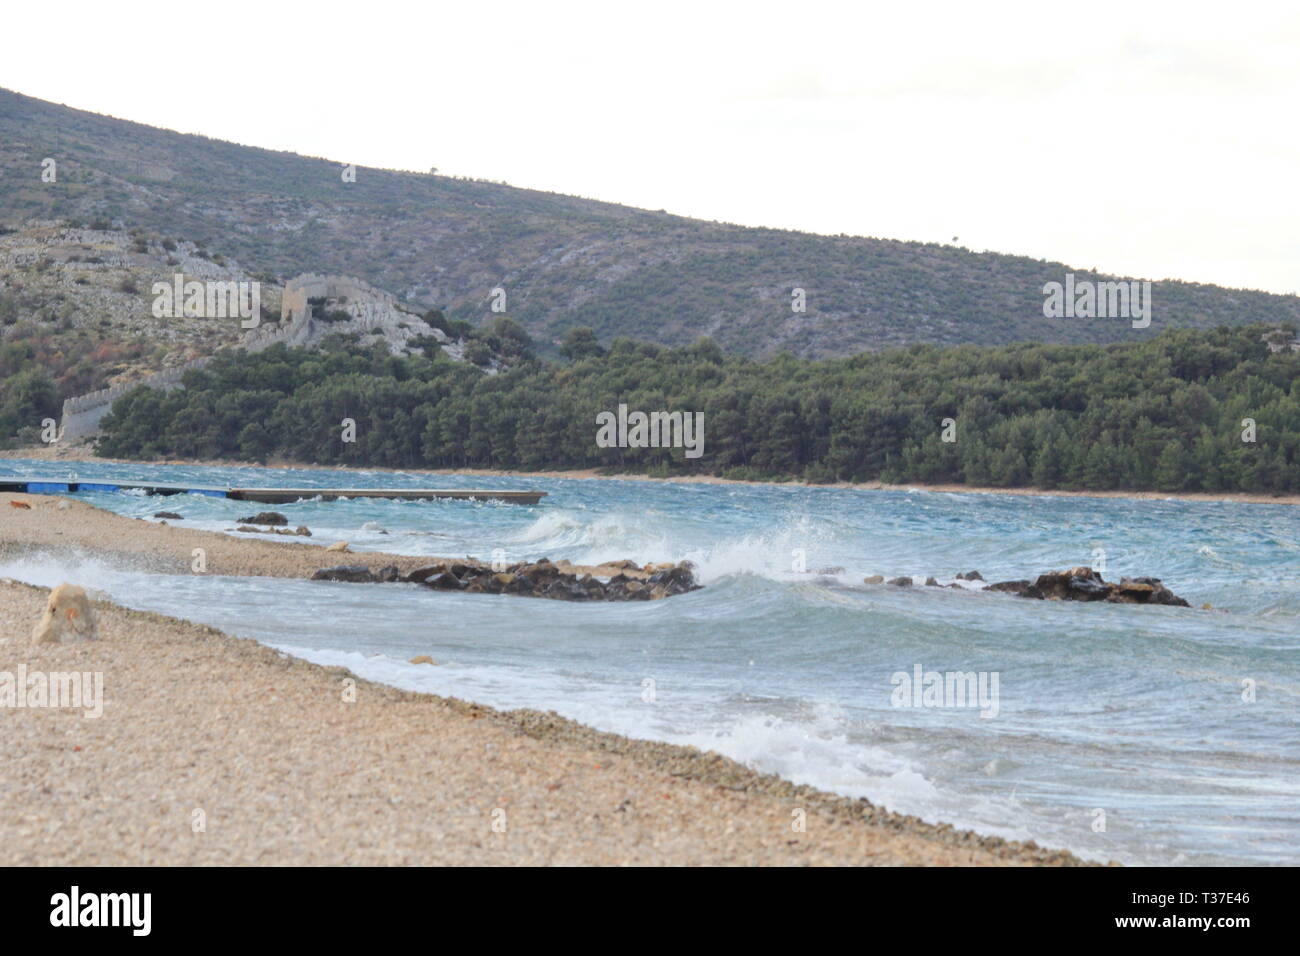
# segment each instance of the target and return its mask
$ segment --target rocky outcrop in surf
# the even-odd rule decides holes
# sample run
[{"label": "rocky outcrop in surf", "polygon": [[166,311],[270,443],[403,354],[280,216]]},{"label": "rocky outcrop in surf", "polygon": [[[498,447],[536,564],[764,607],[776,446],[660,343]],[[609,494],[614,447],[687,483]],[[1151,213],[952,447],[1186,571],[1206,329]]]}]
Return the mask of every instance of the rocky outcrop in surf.
[{"label": "rocky outcrop in surf", "polygon": [[1025,598],[1056,600],[1095,601],[1132,604],[1153,604],[1189,607],[1189,602],[1170,591],[1159,579],[1151,577],[1123,578],[1117,583],[1105,582],[1098,572],[1088,567],[1076,567],[1061,571],[1052,571],[1041,574],[1032,583],[1027,580],[1008,581],[991,584],[985,589],[1012,593]]},{"label": "rocky outcrop in surf", "polygon": [[239,524],[252,525],[284,526],[288,526],[288,520],[286,516],[278,512],[268,511],[264,511],[251,516],[236,519]]},{"label": "rocky outcrop in surf", "polygon": [[[1097,571],[1085,566],[1059,571],[1050,571],[1039,575],[1035,580],[1023,579],[1003,581],[985,585],[981,590],[1010,593],[1020,597],[1047,600],[1100,601],[1111,603],[1150,604],[1190,607],[1189,602],[1170,591],[1159,579],[1151,577],[1122,578],[1118,583],[1105,582]],[[914,583],[910,577],[899,577],[888,580],[878,574],[863,578],[866,584],[886,584],[897,587],[910,587]],[[979,571],[955,574],[956,580],[970,582],[985,581]],[[963,586],[955,583],[942,585],[932,576],[926,579],[926,586],[958,588]]]},{"label": "rocky outcrop in surf", "polygon": [[435,562],[403,574],[394,565],[373,570],[363,565],[343,565],[319,569],[310,576],[312,580],[343,581],[353,583],[413,583],[433,590],[482,594],[506,594],[570,601],[643,601],[660,599],[700,589],[694,578],[694,565],[687,560],[677,564],[648,564],[640,568],[630,561],[618,562],[619,572],[607,577],[569,571],[545,558],[535,562],[515,563],[498,570],[486,565],[446,561]]}]

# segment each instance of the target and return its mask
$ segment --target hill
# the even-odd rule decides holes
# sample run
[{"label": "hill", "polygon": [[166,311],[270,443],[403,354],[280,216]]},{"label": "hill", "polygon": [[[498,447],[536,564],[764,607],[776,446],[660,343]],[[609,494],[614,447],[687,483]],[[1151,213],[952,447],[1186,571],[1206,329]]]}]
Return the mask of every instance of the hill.
[{"label": "hill", "polygon": [[[1142,340],[1171,327],[1294,322],[1300,318],[1300,298],[1174,281],[1155,283],[1152,327],[1135,331],[1126,319],[1044,318],[1042,286],[1071,272],[1080,278],[1106,278],[1058,263],[932,244],[732,226],[482,181],[364,168],[345,183],[341,163],[169,132],[0,90],[0,225],[18,229],[32,219],[62,219],[100,228],[137,229],[194,245],[282,279],[305,271],[357,275],[420,310],[439,308],[449,319],[482,323],[492,318],[492,289],[506,290],[505,310],[549,352],[572,327],[588,325],[606,342],[619,335],[676,347],[709,335],[727,352],[763,358],[783,350],[814,359],[909,344],[1104,343]],[[797,287],[807,291],[806,313],[791,312],[791,293]],[[42,182],[42,161],[57,162],[57,182]]]}]

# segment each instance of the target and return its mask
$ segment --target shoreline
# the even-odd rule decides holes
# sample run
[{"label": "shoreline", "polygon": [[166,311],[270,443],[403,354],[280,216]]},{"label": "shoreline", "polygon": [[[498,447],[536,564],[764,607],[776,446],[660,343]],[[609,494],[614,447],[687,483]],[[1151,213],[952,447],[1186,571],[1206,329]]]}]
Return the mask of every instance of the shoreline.
[{"label": "shoreline", "polygon": [[274,459],[262,464],[223,459],[204,460],[170,459],[146,461],[97,457],[87,446],[60,447],[56,445],[0,450],[0,459],[21,459],[112,464],[305,469],[396,474],[415,474],[490,477],[647,481],[688,484],[741,485],[819,488],[850,490],[914,491],[944,493],[1142,500],[1170,500],[1200,503],[1234,503],[1300,506],[1300,494],[1278,494],[1243,492],[1176,492],[1109,490],[1080,491],[1029,487],[1005,488],[947,483],[935,484],[888,484],[881,482],[838,482],[814,484],[802,480],[772,481],[733,479],[707,475],[653,476],[641,473],[608,473],[598,469],[576,469],[539,472],[465,468],[461,469],[396,468],[377,466],[330,465]]},{"label": "shoreline", "polygon": [[[81,644],[31,645],[27,637],[47,598],[47,589],[0,579],[0,670],[103,672],[103,717],[86,720],[78,710],[0,708],[8,754],[22,785],[0,791],[0,865],[666,864],[674,865],[1089,865],[1072,854],[929,823],[747,768],[714,752],[603,732],[549,712],[498,709],[370,682],[341,667],[324,667],[197,623],[95,600],[101,640]],[[131,519],[56,497],[6,494],[32,508],[0,507],[7,528],[0,554],[67,553],[140,561],[141,566],[187,574],[192,535],[228,541],[210,574],[286,573],[300,568],[304,552],[327,553],[306,544],[248,539]],[[503,833],[492,828],[498,812],[510,822]],[[393,556],[357,552],[356,557],[391,562]],[[191,828],[199,810],[206,821],[203,833]],[[355,700],[340,698],[350,680]]]},{"label": "shoreline", "polygon": [[[195,574],[196,550],[202,549],[203,574],[310,579],[312,572],[341,565],[364,566],[374,573],[389,565],[403,574],[438,564],[460,563],[486,569],[489,564],[474,558],[400,554],[382,551],[330,551],[327,547],[294,540],[276,540],[194,528],[168,522],[126,517],[77,499],[50,495],[5,492],[0,514],[0,558],[15,558],[34,552],[56,555],[90,554],[123,566],[154,573]],[[642,568],[613,565],[577,565],[561,560],[554,566],[564,574],[610,577],[620,574],[643,581],[651,573]]]}]

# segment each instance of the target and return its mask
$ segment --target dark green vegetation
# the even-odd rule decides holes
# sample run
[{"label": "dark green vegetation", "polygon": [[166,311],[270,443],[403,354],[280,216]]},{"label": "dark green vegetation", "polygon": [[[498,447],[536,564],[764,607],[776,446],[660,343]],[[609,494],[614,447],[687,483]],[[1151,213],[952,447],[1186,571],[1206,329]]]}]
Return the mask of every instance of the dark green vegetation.
[{"label": "dark green vegetation", "polygon": [[[1135,331],[1122,319],[1045,319],[1041,287],[1072,270],[1082,280],[1096,275],[1057,263],[930,244],[736,227],[492,183],[361,168],[354,182],[342,182],[340,163],[164,131],[0,91],[0,227],[18,225],[31,217],[62,218],[107,228],[110,223],[200,242],[216,262],[223,255],[284,278],[305,271],[355,274],[420,309],[440,308],[449,319],[481,324],[488,319],[490,290],[500,285],[508,294],[508,315],[522,324],[548,355],[571,328],[590,325],[604,344],[619,336],[678,347],[709,335],[726,354],[831,357],[915,343],[993,345],[1021,341],[1068,343],[1142,342],[1164,328],[1300,321],[1298,298],[1178,282],[1156,283],[1152,328]],[[40,182],[41,159],[58,160],[58,183]],[[791,313],[791,289],[807,291],[807,313]]]},{"label": "dark green vegetation", "polygon": [[[259,354],[227,353],[187,379],[187,389],[168,393],[138,390],[119,400],[105,423],[98,453],[117,457],[282,458],[312,463],[404,467],[475,467],[536,470],[597,467],[661,474],[703,473],[729,477],[941,483],[1079,489],[1300,491],[1300,351],[1269,352],[1259,327],[1168,332],[1146,343],[1104,346],[913,347],[819,362],[783,355],[764,363],[727,357],[709,340],[675,350],[620,339],[605,354],[586,333],[574,332],[564,344],[572,362],[556,366],[526,358],[496,377],[446,359],[395,359],[379,350],[307,352],[276,347]],[[595,445],[596,415],[622,402],[634,410],[702,411],[705,415],[704,456],[688,461],[680,449],[599,449]],[[342,419],[356,420],[356,443],[341,442]],[[1257,442],[1242,442],[1243,418],[1256,421]],[[941,441],[944,418],[955,419],[955,443]]]},{"label": "dark green vegetation", "polygon": [[[0,449],[39,443],[43,419],[60,420],[63,398],[97,390],[105,385],[106,377],[146,351],[143,345],[125,346],[98,342],[91,334],[61,335],[32,323],[20,323],[0,344]],[[6,301],[0,293],[0,307]]]}]

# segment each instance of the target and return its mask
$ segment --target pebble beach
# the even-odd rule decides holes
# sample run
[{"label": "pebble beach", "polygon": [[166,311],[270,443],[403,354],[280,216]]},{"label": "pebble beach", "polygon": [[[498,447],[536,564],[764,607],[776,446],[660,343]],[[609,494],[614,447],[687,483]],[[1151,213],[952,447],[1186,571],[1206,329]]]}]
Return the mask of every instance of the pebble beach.
[{"label": "pebble beach", "polygon": [[[78,644],[32,645],[28,636],[46,604],[46,589],[0,580],[0,672],[102,672],[103,713],[95,719],[73,709],[0,707],[7,773],[0,795],[0,865],[1075,865],[1072,854],[964,832],[786,781],[697,748],[625,738],[535,710],[504,711],[373,683],[192,622],[95,601],[99,640]],[[339,559],[310,544],[255,540],[120,517],[78,501],[13,493],[0,502],[0,553],[6,557],[73,552],[176,575],[190,568],[193,548],[205,548],[210,573],[300,578]],[[427,559],[358,552],[349,563],[402,566]]]}]

